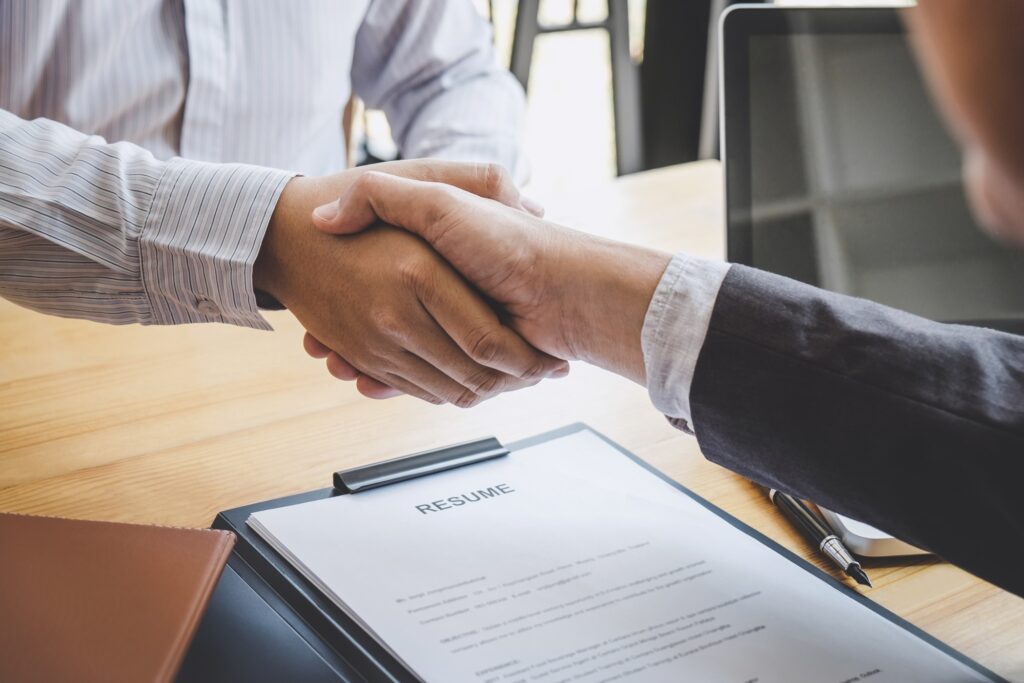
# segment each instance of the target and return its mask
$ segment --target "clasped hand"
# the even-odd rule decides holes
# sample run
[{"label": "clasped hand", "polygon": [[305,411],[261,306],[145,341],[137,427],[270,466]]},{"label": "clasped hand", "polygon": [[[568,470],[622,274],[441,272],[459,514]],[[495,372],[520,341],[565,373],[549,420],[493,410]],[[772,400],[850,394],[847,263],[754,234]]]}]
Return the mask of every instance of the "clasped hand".
[{"label": "clasped hand", "polygon": [[279,299],[306,328],[305,349],[314,357],[325,358],[329,372],[339,379],[356,381],[359,392],[376,399],[406,393],[434,403],[471,406],[500,392],[521,388],[568,372],[567,359],[583,359],[642,382],[646,381],[639,338],[647,306],[669,258],[667,254],[604,240],[541,220],[540,210],[523,198],[505,173],[497,166],[448,162],[407,161],[351,171],[326,179],[295,179],[287,186],[272,220],[254,274],[254,285]]}]

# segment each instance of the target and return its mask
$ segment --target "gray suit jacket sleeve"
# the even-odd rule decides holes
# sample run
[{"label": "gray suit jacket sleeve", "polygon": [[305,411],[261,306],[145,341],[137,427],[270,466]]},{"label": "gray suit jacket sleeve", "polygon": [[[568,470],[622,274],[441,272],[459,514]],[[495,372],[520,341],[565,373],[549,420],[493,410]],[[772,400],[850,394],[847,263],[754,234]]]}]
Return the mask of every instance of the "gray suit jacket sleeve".
[{"label": "gray suit jacket sleeve", "polygon": [[1024,570],[1021,566],[1024,522],[1024,337],[971,327],[939,324],[863,300],[832,294],[788,279],[734,265],[722,285],[695,371],[690,397],[694,426],[702,450],[707,458],[757,481],[806,498],[889,531],[1017,594],[1024,595]]}]

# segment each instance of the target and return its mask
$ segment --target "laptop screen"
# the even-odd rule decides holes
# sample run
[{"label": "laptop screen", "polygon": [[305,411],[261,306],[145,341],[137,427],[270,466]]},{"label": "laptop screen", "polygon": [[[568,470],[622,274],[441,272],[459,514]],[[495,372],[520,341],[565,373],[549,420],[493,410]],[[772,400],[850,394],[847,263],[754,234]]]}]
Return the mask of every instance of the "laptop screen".
[{"label": "laptop screen", "polygon": [[[961,157],[931,102],[897,14],[891,9],[805,9],[738,10],[726,18],[724,92],[730,259],[835,291],[870,299],[940,321],[964,322],[1020,331],[1024,314],[1024,253],[999,245],[980,231],[971,215],[961,181]],[[727,51],[742,42],[742,65]]]}]

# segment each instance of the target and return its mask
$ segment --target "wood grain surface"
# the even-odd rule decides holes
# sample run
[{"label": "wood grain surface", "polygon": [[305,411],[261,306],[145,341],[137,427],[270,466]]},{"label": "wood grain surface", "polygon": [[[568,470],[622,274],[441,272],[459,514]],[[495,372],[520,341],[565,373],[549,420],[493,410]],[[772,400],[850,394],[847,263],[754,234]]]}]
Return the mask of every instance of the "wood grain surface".
[{"label": "wood grain surface", "polygon": [[[320,363],[302,353],[300,327],[286,312],[267,314],[276,331],[269,333],[217,325],[165,327],[115,327],[45,316],[0,302],[0,511],[207,527],[219,510],[326,486],[334,470],[492,433],[507,442],[581,420],[622,444],[722,508],[820,566],[825,566],[809,545],[786,524],[758,487],[704,460],[694,439],[673,429],[651,406],[642,388],[598,370],[575,363],[569,377],[494,399],[472,410],[430,406],[405,397],[377,403],[360,397],[352,386],[332,379]],[[723,257],[722,175],[716,162],[704,162],[636,175],[585,191],[554,196],[533,191],[553,220],[614,238],[719,258]],[[1011,680],[1024,681],[1024,601],[937,560],[895,560],[867,565],[876,586],[866,595]]]}]

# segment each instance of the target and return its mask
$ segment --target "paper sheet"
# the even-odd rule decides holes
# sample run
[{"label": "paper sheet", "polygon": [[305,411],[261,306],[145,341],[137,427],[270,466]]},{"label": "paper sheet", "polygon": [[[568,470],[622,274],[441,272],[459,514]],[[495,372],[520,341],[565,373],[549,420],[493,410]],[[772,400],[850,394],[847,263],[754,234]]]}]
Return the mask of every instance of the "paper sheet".
[{"label": "paper sheet", "polygon": [[254,513],[249,523],[347,613],[352,614],[423,680],[484,683],[721,681],[733,683],[800,682],[938,683],[989,680],[981,674],[852,599],[738,529],[624,455],[587,430],[514,452],[507,457],[371,491]]}]

